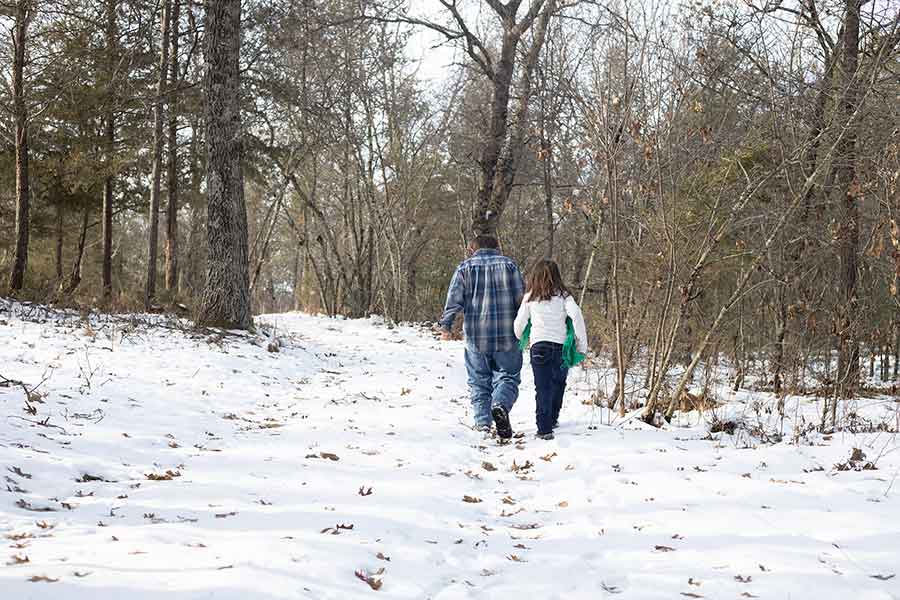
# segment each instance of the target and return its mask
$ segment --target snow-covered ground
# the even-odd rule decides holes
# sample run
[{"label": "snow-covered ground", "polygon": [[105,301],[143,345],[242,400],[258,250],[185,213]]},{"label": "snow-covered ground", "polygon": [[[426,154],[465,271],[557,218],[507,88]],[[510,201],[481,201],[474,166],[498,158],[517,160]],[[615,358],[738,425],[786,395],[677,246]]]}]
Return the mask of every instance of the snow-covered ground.
[{"label": "snow-covered ground", "polygon": [[[38,387],[27,404],[21,385],[0,383],[0,538],[0,582],[3,598],[102,599],[110,598],[335,599],[379,597],[403,599],[622,599],[729,598],[877,600],[900,599],[900,496],[898,439],[891,432],[808,434],[804,422],[816,420],[816,404],[789,399],[785,419],[769,413],[775,402],[765,395],[739,391],[719,413],[785,436],[781,443],[764,444],[741,428],[735,434],[709,433],[708,418],[693,413],[659,431],[582,402],[612,380],[602,368],[575,369],[556,441],[534,440],[533,388],[528,367],[512,425],[525,436],[503,447],[471,430],[460,342],[442,343],[418,327],[388,327],[376,319],[348,321],[293,314],[260,317],[283,343],[280,352],[269,352],[265,336],[203,335],[170,327],[147,328],[124,320],[24,319],[0,310],[0,376]],[[875,422],[897,418],[897,400],[884,397],[859,401],[853,409]]]}]

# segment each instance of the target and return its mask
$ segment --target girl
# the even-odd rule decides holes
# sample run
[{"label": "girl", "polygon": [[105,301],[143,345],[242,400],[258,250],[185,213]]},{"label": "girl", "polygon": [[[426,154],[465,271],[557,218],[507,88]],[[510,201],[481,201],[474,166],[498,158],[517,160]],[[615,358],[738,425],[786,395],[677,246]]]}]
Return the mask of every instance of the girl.
[{"label": "girl", "polygon": [[532,269],[527,279],[527,290],[514,323],[516,338],[522,339],[530,322],[530,333],[528,337],[532,344],[530,354],[536,389],[536,407],[537,437],[547,440],[553,439],[552,430],[557,426],[567,379],[568,368],[563,359],[563,348],[567,338],[569,325],[567,320],[571,319],[577,351],[583,353],[587,351],[587,334],[581,310],[562,282],[558,265],[552,260],[540,260]]}]

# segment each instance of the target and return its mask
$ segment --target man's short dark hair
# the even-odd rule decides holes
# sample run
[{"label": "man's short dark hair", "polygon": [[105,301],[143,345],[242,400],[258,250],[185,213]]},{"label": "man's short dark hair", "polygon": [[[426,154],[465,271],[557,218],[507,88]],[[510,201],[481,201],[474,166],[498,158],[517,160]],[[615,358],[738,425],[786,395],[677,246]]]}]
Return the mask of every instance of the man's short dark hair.
[{"label": "man's short dark hair", "polygon": [[479,235],[472,240],[471,244],[474,250],[485,249],[499,249],[499,241],[495,236],[485,235]]}]

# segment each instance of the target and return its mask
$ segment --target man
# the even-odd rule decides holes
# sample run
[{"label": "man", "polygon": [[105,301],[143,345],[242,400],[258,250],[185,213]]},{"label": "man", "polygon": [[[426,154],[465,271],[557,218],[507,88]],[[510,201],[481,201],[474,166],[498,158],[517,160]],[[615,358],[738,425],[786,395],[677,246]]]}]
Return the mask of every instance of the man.
[{"label": "man", "polygon": [[499,252],[497,239],[491,236],[478,236],[469,246],[470,257],[459,265],[450,283],[446,304],[440,324],[444,341],[451,339],[451,330],[457,313],[464,313],[465,360],[476,429],[489,432],[492,419],[500,439],[507,440],[513,436],[508,414],[517,399],[523,358],[514,333],[513,323],[524,294],[523,278],[516,263]]}]

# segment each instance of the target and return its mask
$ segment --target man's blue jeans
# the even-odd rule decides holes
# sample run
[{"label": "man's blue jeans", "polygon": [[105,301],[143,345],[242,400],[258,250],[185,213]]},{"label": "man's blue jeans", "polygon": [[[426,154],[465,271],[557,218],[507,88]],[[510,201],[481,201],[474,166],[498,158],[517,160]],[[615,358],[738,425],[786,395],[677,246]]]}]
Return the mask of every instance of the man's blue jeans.
[{"label": "man's blue jeans", "polygon": [[518,397],[523,359],[522,353],[518,348],[508,351],[488,353],[483,353],[467,346],[465,352],[465,360],[474,418],[476,426],[490,426],[492,422],[491,409],[496,406],[501,406],[510,411]]}]

